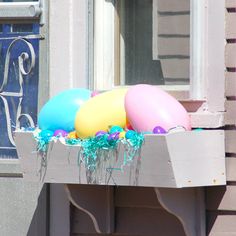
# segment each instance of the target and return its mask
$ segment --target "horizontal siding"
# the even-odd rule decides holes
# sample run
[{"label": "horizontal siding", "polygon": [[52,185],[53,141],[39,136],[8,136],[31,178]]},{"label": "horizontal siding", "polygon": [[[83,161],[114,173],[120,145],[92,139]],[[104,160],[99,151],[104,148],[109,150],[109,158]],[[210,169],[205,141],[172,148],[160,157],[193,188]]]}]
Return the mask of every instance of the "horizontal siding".
[{"label": "horizontal siding", "polygon": [[236,7],[236,0],[225,0],[225,4],[226,8],[232,8]]},{"label": "horizontal siding", "polygon": [[226,130],[225,133],[225,138],[226,142],[225,142],[226,144],[225,145],[226,153],[236,153],[236,130]]},{"label": "horizontal siding", "polygon": [[190,54],[190,0],[180,0],[176,1],[170,0],[156,0],[157,6],[156,10],[157,12],[157,17],[156,21],[158,26],[153,30],[154,35],[153,39],[157,40],[156,46],[153,53],[154,57],[159,59],[161,62],[163,75],[166,85],[178,85],[189,84],[189,80],[190,74],[189,70],[190,64],[189,58]]},{"label": "horizontal siding", "polygon": [[232,182],[236,182],[236,158],[234,157],[230,158],[232,157],[227,157],[226,160],[226,175],[227,181]]},{"label": "horizontal siding", "polygon": [[226,39],[232,39],[236,38],[236,30],[235,26],[236,18],[236,13],[232,12],[226,12],[226,20],[225,29],[226,35]]},{"label": "horizontal siding", "polygon": [[[225,48],[225,64],[227,68],[236,68],[236,44],[232,43],[234,44],[227,44]],[[236,22],[235,20],[235,24],[236,26]]]},{"label": "horizontal siding", "polygon": [[208,236],[235,236],[236,234],[236,215],[222,215],[216,212],[210,212],[207,214],[208,218],[208,226],[207,230],[208,232]]},{"label": "horizontal siding", "polygon": [[226,72],[225,74],[226,84],[225,89],[225,93],[226,97],[229,97],[236,96],[236,73],[234,72]]},{"label": "horizontal siding", "polygon": [[209,210],[213,211],[217,210],[224,211],[236,211],[236,186],[223,186],[221,187],[211,187],[207,188],[206,193],[206,209]]},{"label": "horizontal siding", "polygon": [[158,35],[190,35],[190,16],[188,15],[164,15],[158,17],[159,22],[158,23]]},{"label": "horizontal siding", "polygon": [[225,124],[230,125],[235,125],[236,123],[236,101],[234,100],[227,100],[225,103],[225,107],[226,111],[225,116]]},{"label": "horizontal siding", "polygon": [[190,1],[188,0],[180,0],[176,1],[170,0],[157,0],[158,7],[158,11],[163,12],[178,12],[189,11],[190,7]]},{"label": "horizontal siding", "polygon": [[166,78],[179,78],[188,79],[189,77],[189,59],[162,59],[161,62],[163,72],[163,76]]},{"label": "horizontal siding", "polygon": [[[225,130],[225,150],[227,154],[228,155],[232,155],[234,156],[236,152],[236,130]],[[236,158],[234,157],[226,157],[226,177],[227,181],[236,181]]]},{"label": "horizontal siding", "polygon": [[189,56],[190,48],[189,49],[190,42],[189,38],[163,38],[159,37],[158,40],[158,49],[159,57],[164,56]]}]

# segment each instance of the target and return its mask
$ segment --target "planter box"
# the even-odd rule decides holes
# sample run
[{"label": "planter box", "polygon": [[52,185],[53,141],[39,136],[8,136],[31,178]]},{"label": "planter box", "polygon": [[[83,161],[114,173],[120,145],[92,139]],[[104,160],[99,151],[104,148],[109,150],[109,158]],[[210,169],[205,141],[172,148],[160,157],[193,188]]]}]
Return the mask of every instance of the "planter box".
[{"label": "planter box", "polygon": [[36,151],[37,144],[31,132],[15,132],[15,140],[25,180],[34,181],[39,181],[49,183],[97,184],[102,185],[152,186],[153,187],[169,187],[174,188],[204,186],[219,185],[226,185],[225,162],[224,137],[224,131],[220,130],[212,131],[198,131],[180,132],[163,135],[145,135],[145,141],[141,149],[140,154],[127,164],[123,166],[124,160],[124,145],[121,143],[115,153],[108,158],[102,156],[98,158],[98,165],[95,171],[90,171],[85,166],[84,162],[79,158],[81,146],[71,146],[63,144],[58,140],[57,142],[50,142],[47,152],[43,154]]}]

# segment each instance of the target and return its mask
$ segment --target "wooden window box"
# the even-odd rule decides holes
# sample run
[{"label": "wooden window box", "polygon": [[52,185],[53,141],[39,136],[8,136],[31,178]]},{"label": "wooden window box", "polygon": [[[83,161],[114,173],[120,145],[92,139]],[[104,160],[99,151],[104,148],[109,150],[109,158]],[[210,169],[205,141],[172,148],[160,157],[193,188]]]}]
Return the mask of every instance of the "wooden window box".
[{"label": "wooden window box", "polygon": [[145,141],[141,149],[140,157],[135,157],[133,161],[126,165],[122,166],[124,158],[124,145],[120,144],[116,155],[112,156],[109,160],[100,160],[100,167],[96,170],[97,172],[88,171],[83,162],[79,162],[78,157],[80,150],[80,146],[71,146],[63,144],[59,140],[56,142],[50,142],[47,153],[43,154],[39,154],[36,150],[38,145],[31,132],[15,132],[15,140],[25,180],[34,181],[39,181],[47,183],[62,183],[85,184],[112,185],[141,186],[163,187],[174,188],[220,185],[226,185],[224,131],[222,130],[206,130],[204,131],[195,131],[171,133],[164,135],[145,135]]}]

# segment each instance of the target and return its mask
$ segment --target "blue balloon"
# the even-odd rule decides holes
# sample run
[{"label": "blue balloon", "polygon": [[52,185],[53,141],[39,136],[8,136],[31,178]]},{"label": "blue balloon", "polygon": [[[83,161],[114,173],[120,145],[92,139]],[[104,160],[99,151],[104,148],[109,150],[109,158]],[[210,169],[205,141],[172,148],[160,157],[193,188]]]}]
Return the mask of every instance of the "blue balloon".
[{"label": "blue balloon", "polygon": [[49,100],[42,108],[39,114],[38,119],[38,125],[40,129],[45,130],[50,130],[54,132],[55,130],[62,129],[68,132],[70,132],[74,130],[75,117],[77,112],[80,108],[81,105],[91,97],[91,91],[84,89],[70,89],[60,93]]},{"label": "blue balloon", "polygon": [[50,130],[42,130],[39,134],[40,139],[46,141],[44,142],[49,142],[50,140],[53,136],[53,132]]}]

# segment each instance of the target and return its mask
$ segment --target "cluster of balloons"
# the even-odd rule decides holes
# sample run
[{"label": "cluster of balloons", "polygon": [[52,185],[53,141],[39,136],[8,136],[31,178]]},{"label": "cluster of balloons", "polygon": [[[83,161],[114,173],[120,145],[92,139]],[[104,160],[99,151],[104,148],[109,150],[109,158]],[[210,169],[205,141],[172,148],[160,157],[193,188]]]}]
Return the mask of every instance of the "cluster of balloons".
[{"label": "cluster of balloons", "polygon": [[38,121],[39,128],[45,132],[51,132],[51,135],[72,138],[76,138],[83,139],[101,135],[108,132],[108,138],[116,139],[128,136],[126,130],[132,130],[143,133],[148,132],[159,134],[167,133],[171,129],[178,126],[182,127],[186,130],[191,130],[190,119],[188,114],[184,107],[173,97],[164,91],[155,86],[144,84],[140,84],[127,88],[120,88],[101,93],[92,92],[86,89],[73,89],[67,90],[57,95],[51,99],[44,105],[39,114]]}]

